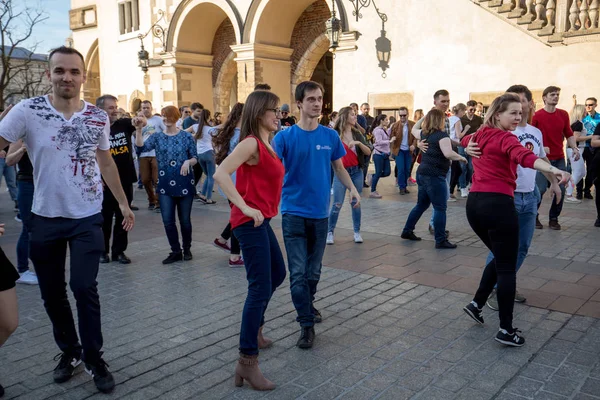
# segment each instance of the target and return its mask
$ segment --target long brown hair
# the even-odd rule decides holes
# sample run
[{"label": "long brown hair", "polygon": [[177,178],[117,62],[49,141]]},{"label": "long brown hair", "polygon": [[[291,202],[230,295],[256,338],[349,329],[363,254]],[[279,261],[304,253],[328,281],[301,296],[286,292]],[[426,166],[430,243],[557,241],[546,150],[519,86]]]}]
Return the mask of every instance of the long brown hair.
[{"label": "long brown hair", "polygon": [[[339,111],[338,116],[338,118],[335,124],[334,128],[338,133],[341,137],[343,134],[344,129],[348,120],[350,112],[354,111],[352,107],[344,107]],[[354,127],[351,128],[353,134],[356,132],[361,133]]]},{"label": "long brown hair", "polygon": [[247,97],[246,102],[243,108],[240,138],[240,142],[247,137],[252,135],[262,142],[272,155],[274,155],[259,134],[259,118],[263,116],[269,109],[274,109],[278,107],[280,100],[278,96],[269,91],[254,91]]},{"label": "long brown hair", "polygon": [[197,130],[194,136],[194,139],[197,140],[201,139],[203,135],[203,127],[207,125],[209,125],[210,114],[211,114],[209,110],[205,109],[203,109],[200,114],[199,117],[198,125]]},{"label": "long brown hair", "polygon": [[498,128],[504,130],[500,124],[496,120],[495,116],[499,113],[505,112],[510,104],[515,103],[521,104],[521,101],[519,95],[512,93],[506,93],[494,99],[485,116],[484,122],[484,126],[488,126],[494,128]]},{"label": "long brown hair", "polygon": [[234,135],[236,127],[241,118],[244,104],[239,102],[234,105],[225,122],[217,131],[216,135],[212,139],[213,146],[215,150],[215,159],[217,164],[219,164],[226,158],[230,148],[230,143],[231,139]]},{"label": "long brown hair", "polygon": [[446,116],[443,112],[436,108],[434,108],[428,112],[423,121],[422,126],[422,133],[427,135],[432,133],[437,130],[444,130],[445,124],[445,120]]}]

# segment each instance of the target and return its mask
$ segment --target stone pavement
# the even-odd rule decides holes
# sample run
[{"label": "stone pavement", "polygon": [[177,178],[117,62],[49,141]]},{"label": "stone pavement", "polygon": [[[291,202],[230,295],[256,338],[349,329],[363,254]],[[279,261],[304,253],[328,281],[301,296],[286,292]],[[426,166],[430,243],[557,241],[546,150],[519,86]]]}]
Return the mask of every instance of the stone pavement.
[{"label": "stone pavement", "polygon": [[[492,340],[497,328],[497,315],[486,307],[484,314],[487,324],[481,328],[460,310],[471,299],[467,292],[475,289],[486,250],[474,239],[464,217],[464,200],[450,205],[449,228],[460,247],[454,251],[436,251],[426,230],[428,214],[420,224],[421,243],[405,243],[398,236],[416,195],[399,197],[390,185],[382,190],[384,201],[365,200],[363,210],[363,245],[351,244],[350,218],[346,204],[336,234],[336,245],[328,247],[316,305],[324,314],[324,322],[316,326],[317,342],[312,350],[302,351],[294,347],[299,332],[287,282],[276,292],[268,310],[265,334],[275,340],[274,347],[261,352],[261,369],[279,386],[274,392],[262,393],[232,385],[240,321],[246,290],[245,271],[226,267],[226,255],[210,245],[227,221],[227,207],[222,200],[215,206],[194,206],[194,261],[165,267],[159,263],[169,251],[159,215],[141,209],[128,253],[135,263],[128,266],[114,264],[102,265],[99,278],[105,341],[104,354],[118,383],[113,395],[99,395],[89,377],[79,369],[73,379],[62,386],[52,383],[53,356],[58,353],[37,287],[18,286],[21,326],[0,351],[0,381],[7,389],[7,398],[34,399],[140,398],[175,399],[252,399],[256,398],[283,399],[571,399],[600,399],[600,319],[580,314],[597,312],[598,285],[597,243],[600,231],[589,226],[594,214],[591,202],[565,207],[562,231],[537,230],[532,251],[540,254],[528,259],[517,280],[530,305],[515,305],[515,324],[528,340],[524,348],[505,348]],[[0,243],[7,253],[13,256],[18,227],[6,195],[0,193],[0,221],[7,223],[7,234]],[[555,248],[576,249],[577,253],[543,254],[552,242]],[[562,303],[573,304],[571,310],[557,310]],[[279,218],[272,221],[280,237]],[[586,261],[581,261],[587,252],[592,253]]]}]

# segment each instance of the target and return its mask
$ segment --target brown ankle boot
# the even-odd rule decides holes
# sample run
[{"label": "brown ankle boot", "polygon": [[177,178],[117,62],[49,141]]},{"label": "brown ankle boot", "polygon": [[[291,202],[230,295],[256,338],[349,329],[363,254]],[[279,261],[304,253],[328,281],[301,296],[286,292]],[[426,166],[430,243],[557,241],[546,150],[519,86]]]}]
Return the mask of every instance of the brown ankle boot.
[{"label": "brown ankle boot", "polygon": [[265,337],[264,337],[262,333],[263,328],[262,325],[259,329],[258,336],[258,348],[260,349],[264,349],[268,348],[272,346],[273,342],[272,340]]},{"label": "brown ankle boot", "polygon": [[239,387],[243,386],[243,381],[246,380],[254,390],[264,391],[275,389],[275,384],[264,377],[258,366],[258,355],[251,356],[240,353],[240,357],[235,369],[235,385]]}]

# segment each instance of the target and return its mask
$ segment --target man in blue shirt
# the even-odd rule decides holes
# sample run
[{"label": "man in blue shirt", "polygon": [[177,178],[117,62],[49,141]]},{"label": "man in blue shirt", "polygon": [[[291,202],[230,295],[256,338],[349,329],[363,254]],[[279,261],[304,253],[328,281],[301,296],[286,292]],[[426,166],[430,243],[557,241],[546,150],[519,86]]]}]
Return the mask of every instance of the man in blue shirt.
[{"label": "man in blue shirt", "polygon": [[[585,141],[585,148],[582,155],[586,165],[586,174],[585,183],[583,179],[577,184],[577,199],[581,200],[584,196],[587,199],[593,199],[591,192],[591,188],[595,178],[594,174],[595,170],[591,168],[594,157],[594,153],[592,153],[591,141]],[[596,113],[597,101],[596,97],[590,97],[586,99],[585,104],[586,110],[588,114],[582,121],[588,135],[593,135],[597,126],[600,125],[600,114]]]},{"label": "man in blue shirt", "polygon": [[327,235],[330,194],[331,171],[332,167],[340,180],[350,191],[352,205],[357,208],[360,203],[360,195],[343,165],[341,159],[346,153],[337,132],[318,123],[322,108],[324,88],[318,83],[306,80],[297,86],[295,94],[296,103],[300,110],[300,119],[297,124],[278,133],[272,141],[274,150],[283,162],[285,170],[281,207],[283,233],[287,255],[292,299],[298,315],[297,319],[301,327],[301,334],[296,346],[300,348],[311,348],[315,337],[314,322],[321,322],[321,314],[312,306],[320,276]]},{"label": "man in blue shirt", "polygon": [[199,121],[200,114],[204,109],[203,105],[201,103],[195,102],[190,105],[191,113],[192,114],[185,119],[184,119],[181,126],[181,129],[185,130],[198,123]]}]

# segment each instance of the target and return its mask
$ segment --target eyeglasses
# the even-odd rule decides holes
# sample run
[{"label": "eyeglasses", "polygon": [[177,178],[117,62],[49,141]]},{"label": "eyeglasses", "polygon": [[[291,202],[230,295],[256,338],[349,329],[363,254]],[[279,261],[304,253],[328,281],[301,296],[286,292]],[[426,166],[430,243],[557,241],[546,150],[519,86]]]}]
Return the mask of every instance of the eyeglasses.
[{"label": "eyeglasses", "polygon": [[584,106],[589,107],[594,107],[597,105],[595,104],[587,104]]},{"label": "eyeglasses", "polygon": [[399,117],[401,118],[405,118],[408,116],[405,114],[399,114]]},{"label": "eyeglasses", "polygon": [[269,108],[265,110],[268,111],[272,111],[277,114],[278,113],[280,113],[281,112],[279,108]]}]

